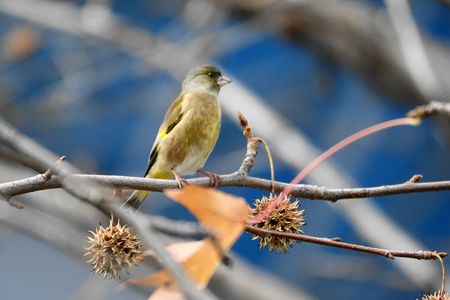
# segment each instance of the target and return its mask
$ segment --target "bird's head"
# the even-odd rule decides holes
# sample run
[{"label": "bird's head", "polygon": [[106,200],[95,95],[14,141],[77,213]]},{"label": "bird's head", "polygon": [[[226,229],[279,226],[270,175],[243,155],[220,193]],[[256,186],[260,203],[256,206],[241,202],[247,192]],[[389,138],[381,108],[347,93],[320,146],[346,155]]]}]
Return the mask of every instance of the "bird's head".
[{"label": "bird's head", "polygon": [[202,90],[206,91],[210,93],[218,94],[221,87],[232,82],[230,79],[222,75],[219,69],[213,66],[207,65],[202,65],[196,67],[189,72],[185,78],[183,82],[182,87],[183,91],[188,91]]}]

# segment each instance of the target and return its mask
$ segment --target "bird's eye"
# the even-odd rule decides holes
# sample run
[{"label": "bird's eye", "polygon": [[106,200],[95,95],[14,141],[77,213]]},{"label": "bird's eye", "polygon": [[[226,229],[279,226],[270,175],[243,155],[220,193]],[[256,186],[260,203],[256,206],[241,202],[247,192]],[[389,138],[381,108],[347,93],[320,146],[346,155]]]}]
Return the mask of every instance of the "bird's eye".
[{"label": "bird's eye", "polygon": [[215,76],[216,75],[212,72],[209,72],[208,75],[210,78],[214,78]]}]

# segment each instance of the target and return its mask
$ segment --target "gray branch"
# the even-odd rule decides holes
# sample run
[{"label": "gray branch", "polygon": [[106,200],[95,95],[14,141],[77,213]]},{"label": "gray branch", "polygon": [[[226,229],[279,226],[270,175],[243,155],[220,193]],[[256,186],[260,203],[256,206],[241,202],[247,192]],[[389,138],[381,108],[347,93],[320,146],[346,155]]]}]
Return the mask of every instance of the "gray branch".
[{"label": "gray branch", "polygon": [[[403,183],[391,185],[385,185],[374,187],[352,188],[329,188],[303,184],[299,184],[295,186],[291,193],[292,196],[312,200],[322,200],[334,202],[340,200],[385,196],[413,193],[437,191],[450,191],[450,181],[422,182],[415,182],[407,181]],[[84,180],[86,179],[94,181],[102,185],[107,185],[113,188],[119,188],[147,190],[157,192],[161,192],[167,189],[174,189],[178,188],[178,183],[174,180],[152,179],[137,177],[106,175],[97,175],[75,174],[69,176],[74,178]],[[0,192],[9,197],[37,191],[62,187],[58,176],[53,176],[49,180],[45,180],[41,174],[27,178],[0,184]],[[223,175],[219,177],[218,187],[229,187],[229,186],[253,188],[271,192],[273,183],[269,180],[248,176],[243,176],[237,172],[231,174]],[[209,178],[186,179],[189,184],[204,186],[210,186]],[[275,181],[274,186],[275,192],[280,192],[289,184],[282,182]]]}]

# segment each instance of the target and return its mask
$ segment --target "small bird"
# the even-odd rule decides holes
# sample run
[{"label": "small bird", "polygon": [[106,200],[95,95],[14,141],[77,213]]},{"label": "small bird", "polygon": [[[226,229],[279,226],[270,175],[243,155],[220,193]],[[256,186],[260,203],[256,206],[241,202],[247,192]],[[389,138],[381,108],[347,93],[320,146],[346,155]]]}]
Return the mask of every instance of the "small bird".
[{"label": "small bird", "polygon": [[[202,65],[196,67],[189,72],[183,81],[181,93],[170,106],[165,115],[149,155],[148,164],[144,177],[149,178],[167,179],[176,178],[180,187],[186,183],[180,176],[192,174],[197,172],[205,174],[213,180],[217,180],[217,175],[206,171],[201,170],[213,149],[218,138],[221,124],[221,112],[218,100],[218,95],[221,87],[233,82],[221,74],[220,70],[213,66],[207,65]],[[136,211],[141,205],[150,192],[142,190],[135,190],[122,206],[124,208],[131,208],[132,212]]]}]

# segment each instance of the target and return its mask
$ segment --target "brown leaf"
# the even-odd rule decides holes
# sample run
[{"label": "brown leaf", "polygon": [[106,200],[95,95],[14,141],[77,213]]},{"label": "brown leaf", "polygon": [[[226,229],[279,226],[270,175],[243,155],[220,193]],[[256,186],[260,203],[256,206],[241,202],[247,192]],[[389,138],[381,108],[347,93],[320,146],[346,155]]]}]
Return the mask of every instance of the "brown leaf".
[{"label": "brown leaf", "polygon": [[241,198],[215,190],[196,186],[188,186],[181,190],[170,190],[165,192],[167,196],[185,206],[200,222],[203,226],[214,233],[223,250],[227,251],[239,236],[246,224],[249,212],[246,202]]},{"label": "brown leaf", "polygon": [[[248,216],[248,207],[246,203],[243,199],[216,190],[195,186],[188,186],[181,190],[174,190],[166,191],[166,194],[175,201],[183,205],[200,221],[202,225],[213,233],[215,237],[215,241],[209,237],[207,237],[201,241],[172,244],[167,249],[177,261],[181,263],[187,273],[200,289],[205,287],[222,259],[222,254],[228,251],[241,234],[245,227]],[[131,284],[147,285],[158,288],[156,295],[159,295],[164,292],[175,291],[176,286],[170,273],[166,270],[162,270],[149,277],[129,280]],[[154,300],[161,299],[172,299],[158,296],[153,295],[150,299]]]}]

